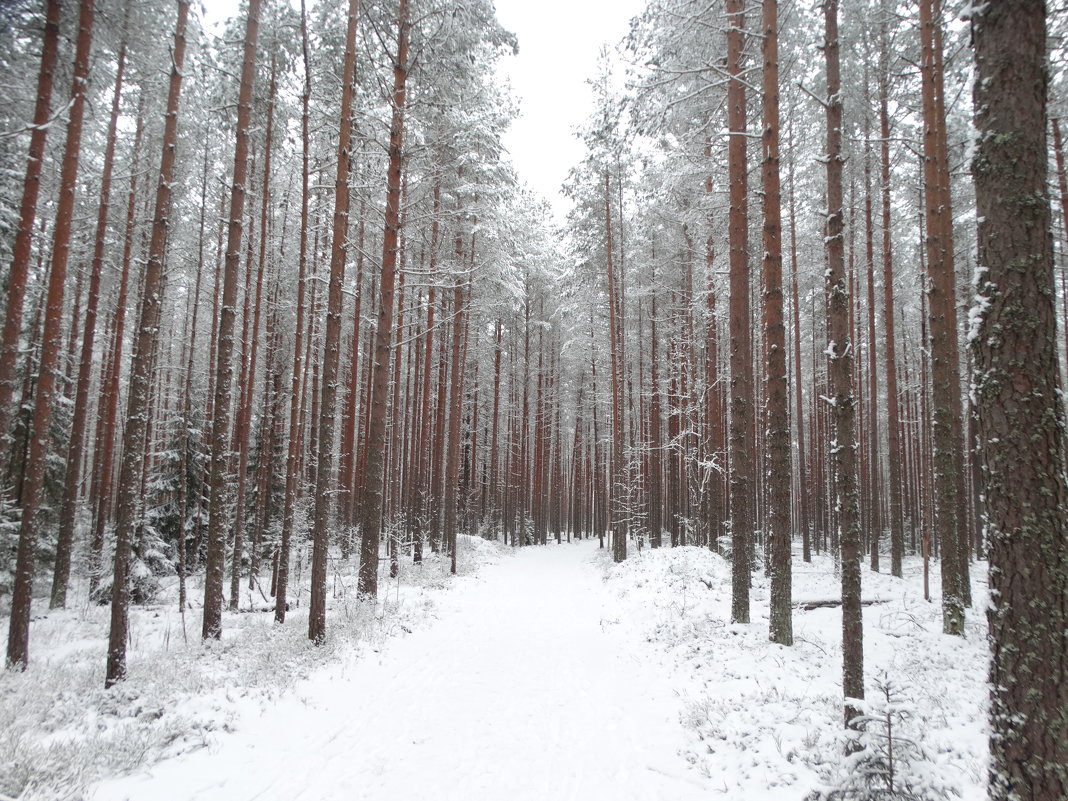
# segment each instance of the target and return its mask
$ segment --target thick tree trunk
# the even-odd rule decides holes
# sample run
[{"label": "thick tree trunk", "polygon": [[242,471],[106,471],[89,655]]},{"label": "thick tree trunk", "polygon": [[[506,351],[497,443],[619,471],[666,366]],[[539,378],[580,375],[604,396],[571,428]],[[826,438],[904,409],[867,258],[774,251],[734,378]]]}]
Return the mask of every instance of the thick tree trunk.
[{"label": "thick tree trunk", "polygon": [[830,389],[834,422],[834,436],[831,450],[841,544],[843,685],[846,725],[861,712],[853,701],[864,698],[860,557],[861,541],[856,465],[855,400],[853,396],[853,346],[849,321],[850,300],[845,272],[843,232],[842,147],[842,113],[837,0],[824,2],[825,32],[824,49],[827,73],[827,153],[826,157],[828,210],[826,228],[828,266],[826,276],[828,299],[827,324]]},{"label": "thick tree trunk", "polygon": [[768,457],[770,574],[770,641],[792,646],[791,500],[791,472],[792,448],[789,415],[782,282],[781,196],[779,169],[778,0],[763,0],[762,34],[763,38],[763,149],[762,178],[764,219],[763,228],[763,303]]},{"label": "thick tree trunk", "polygon": [[731,78],[727,87],[729,211],[728,232],[729,246],[731,415],[730,420],[730,509],[732,552],[732,621],[739,623],[749,623],[750,554],[753,546],[753,494],[756,486],[753,473],[753,416],[752,359],[747,199],[748,195],[745,85],[741,79],[745,23],[744,0],[725,0],[728,20],[727,45],[727,70]]},{"label": "thick tree trunk", "polygon": [[378,316],[374,339],[373,381],[371,390],[370,423],[368,435],[368,457],[361,523],[361,541],[358,591],[362,596],[376,597],[378,588],[378,557],[382,518],[386,431],[386,409],[389,375],[389,357],[393,331],[394,297],[401,216],[400,206],[406,85],[408,70],[408,48],[411,23],[408,16],[408,0],[400,0],[398,12],[398,37],[395,57],[391,123],[388,156],[385,221]]},{"label": "thick tree trunk", "polygon": [[50,126],[53,79],[57,59],[61,11],[63,4],[61,0],[47,0],[41,60],[38,76],[35,110],[20,204],[19,220],[7,283],[6,310],[0,342],[0,438],[6,437],[15,411],[12,401],[18,381],[16,370],[22,326],[22,319],[31,257],[33,230],[35,223],[46,139]]},{"label": "thick tree trunk", "polygon": [[71,239],[71,231],[77,185],[79,157],[87,91],[95,7],[93,0],[81,0],[77,40],[72,79],[72,97],[61,169],[59,198],[53,235],[38,377],[36,386],[28,455],[24,471],[21,498],[22,513],[15,574],[12,591],[7,660],[9,666],[24,670],[27,664],[30,615],[40,508],[42,504],[50,436],[49,432],[59,360],[65,284]]},{"label": "thick tree trunk", "polygon": [[90,270],[90,281],[78,367],[78,374],[71,433],[66,456],[67,471],[65,479],[57,540],[50,608],[65,607],[74,535],[74,527],[84,454],[89,404],[89,395],[101,278],[104,256],[117,130],[125,65],[126,48],[124,23],[123,39],[120,45],[104,158],[93,255]]},{"label": "thick tree trunk", "polygon": [[342,306],[342,286],[344,281],[350,201],[349,178],[352,159],[352,107],[355,90],[355,69],[359,0],[349,0],[335,181],[329,287],[318,426],[318,446],[312,536],[313,544],[308,636],[317,646],[326,641],[326,584],[329,514],[332,506],[335,418],[338,370],[340,359],[340,337]]},{"label": "thick tree trunk", "polygon": [[[251,326],[245,340],[248,344],[248,360],[242,367],[243,378],[238,389],[240,404],[236,423],[237,469],[237,488],[235,502],[234,542],[232,558],[229,609],[236,612],[239,607],[241,570],[243,563],[243,548],[245,529],[245,499],[248,482],[247,476],[251,435],[250,431],[255,381],[257,368],[264,279],[267,265],[268,218],[271,198],[270,191],[275,95],[277,86],[275,57],[272,52],[270,82],[268,90],[260,216],[260,236]],[[244,326],[249,327],[247,303]],[[251,277],[251,253],[248,268]],[[265,416],[267,397],[265,393],[264,400]]]},{"label": "thick tree trunk", "polygon": [[300,478],[301,420],[300,396],[304,369],[304,346],[308,248],[310,183],[310,135],[309,110],[311,91],[310,59],[305,0],[301,0],[300,24],[304,77],[301,125],[302,139],[301,202],[299,230],[298,274],[293,366],[290,381],[290,408],[282,525],[274,584],[275,607],[274,616],[276,623],[284,623],[286,613],[290,554],[294,526],[298,484]]},{"label": "thick tree trunk", "polygon": [[111,598],[111,615],[105,687],[109,687],[126,678],[126,647],[129,637],[130,553],[137,522],[149,409],[153,354],[158,340],[163,286],[165,279],[163,267],[169,224],[176,155],[178,115],[186,43],[185,34],[189,3],[180,0],[172,56],[163,145],[141,310],[133,347],[130,383],[125,426],[126,440],[119,479],[114,570]]},{"label": "thick tree trunk", "polygon": [[227,467],[229,463],[231,388],[233,381],[233,359],[238,273],[240,266],[244,208],[247,191],[248,154],[261,0],[250,0],[247,15],[243,62],[239,92],[235,151],[222,288],[223,292],[219,319],[218,348],[216,355],[209,492],[208,542],[205,569],[202,637],[221,638],[226,536],[229,521]]},{"label": "thick tree trunk", "polygon": [[959,420],[961,409],[955,290],[951,212],[948,202],[948,168],[943,166],[946,154],[940,144],[938,129],[946,126],[944,115],[938,115],[936,96],[941,90],[942,78],[935,32],[941,23],[940,0],[921,0],[919,7],[922,44],[921,72],[924,121],[924,189],[927,230],[926,249],[930,284],[928,289],[932,377],[934,517],[942,561],[943,629],[946,634],[964,635],[964,603],[960,582],[958,470],[958,455],[963,449]]},{"label": "thick tree trunk", "polygon": [[973,20],[976,57],[975,118],[979,141],[973,165],[978,213],[979,329],[973,343],[976,359],[976,392],[990,563],[991,731],[990,797],[996,801],[1020,799],[1051,801],[1068,797],[1068,552],[1065,547],[1068,499],[1063,456],[1064,419],[1058,379],[1050,209],[1047,188],[1046,118],[1048,71],[1044,2],[1028,0],[1010,5],[990,4],[976,9]]}]

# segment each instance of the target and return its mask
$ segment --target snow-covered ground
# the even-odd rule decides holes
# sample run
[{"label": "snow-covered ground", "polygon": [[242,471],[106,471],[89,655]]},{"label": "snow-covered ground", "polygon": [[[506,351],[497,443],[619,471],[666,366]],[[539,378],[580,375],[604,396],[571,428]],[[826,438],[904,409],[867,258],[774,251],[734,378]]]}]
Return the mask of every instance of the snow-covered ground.
[{"label": "snow-covered ground", "polygon": [[[86,786],[109,776],[125,774],[155,762],[210,747],[284,699],[299,695],[307,677],[317,675],[325,666],[355,664],[393,638],[433,624],[438,601],[452,584],[448,560],[429,554],[420,568],[403,562],[398,580],[382,578],[379,602],[372,607],[355,602],[355,562],[331,561],[328,582],[328,641],[321,647],[310,646],[307,636],[307,569],[297,569],[290,578],[300,597],[291,597],[285,626],[278,627],[259,592],[243,591],[240,608],[256,612],[225,613],[221,642],[200,641],[200,608],[189,609],[184,624],[178,612],[174,579],[168,580],[157,604],[131,607],[131,637],[128,649],[129,679],[111,690],[102,689],[110,608],[88,603],[84,585],[73,589],[71,609],[47,611],[47,599],[36,599],[30,639],[30,669],[24,673],[0,670],[0,799],[84,799]],[[501,547],[479,538],[459,537],[461,579],[500,559]],[[195,580],[190,586],[189,601],[198,607],[203,587]]]},{"label": "snow-covered ground", "polygon": [[[844,761],[840,608],[794,609],[795,644],[788,648],[768,642],[768,589],[765,577],[755,573],[750,625],[730,623],[730,564],[702,547],[645,550],[606,572],[617,601],[615,618],[640,631],[668,657],[667,675],[684,700],[683,723],[694,736],[685,754],[700,776],[727,799],[798,800],[809,794],[858,787],[858,759]],[[965,639],[942,635],[938,564],[932,562],[931,602],[923,601],[922,562],[908,559],[903,580],[862,568],[863,599],[882,601],[863,608],[866,694],[873,720],[867,739],[884,740],[886,710],[892,709],[890,731],[895,753],[895,787],[908,780],[916,798],[985,798],[987,739],[986,622],[979,610],[986,608],[986,564],[972,564],[973,607],[969,612]],[[840,598],[840,587],[829,558],[823,554],[807,565],[795,553],[793,567],[794,603]],[[844,794],[843,799],[876,797]]]},{"label": "snow-covered ground", "polygon": [[525,548],[491,568],[459,581],[438,602],[436,623],[405,638],[394,638],[378,652],[323,669],[261,714],[242,715],[234,733],[216,738],[210,747],[157,765],[148,772],[100,785],[91,797],[97,801],[129,799],[219,801],[319,799],[491,799],[544,801],[561,799],[697,799],[707,797],[709,785],[680,758],[689,737],[679,723],[680,701],[666,672],[629,630],[616,625],[618,613],[595,558],[596,543]]},{"label": "snow-covered ground", "polygon": [[[709,798],[799,801],[813,792],[846,785],[842,750],[839,609],[795,610],[795,646],[788,648],[767,643],[767,591],[762,576],[755,577],[752,625],[730,624],[730,570],[721,557],[699,548],[644,550],[618,566],[592,541],[521,550],[497,560],[498,551],[482,541],[466,539],[467,575],[445,582],[442,563],[430,562],[421,573],[409,567],[374,611],[358,606],[342,591],[332,600],[330,645],[318,649],[307,646],[300,609],[281,633],[264,614],[228,615],[223,642],[204,646],[192,631],[186,644],[172,612],[139,610],[131,655],[131,680],[115,692],[101,689],[105,609],[53,613],[34,624],[33,670],[0,678],[0,772],[22,770],[32,782],[26,798],[84,798],[100,801],[357,799],[670,800]],[[882,601],[864,609],[868,697],[891,686],[897,781],[910,780],[921,798],[982,798],[986,747],[985,622],[973,611],[964,640],[941,635],[939,604],[923,602],[919,564],[909,563],[905,581],[864,571],[864,598]],[[828,559],[808,565],[795,561],[795,601],[834,599],[839,589]],[[984,565],[974,569],[977,609],[985,604]]]}]

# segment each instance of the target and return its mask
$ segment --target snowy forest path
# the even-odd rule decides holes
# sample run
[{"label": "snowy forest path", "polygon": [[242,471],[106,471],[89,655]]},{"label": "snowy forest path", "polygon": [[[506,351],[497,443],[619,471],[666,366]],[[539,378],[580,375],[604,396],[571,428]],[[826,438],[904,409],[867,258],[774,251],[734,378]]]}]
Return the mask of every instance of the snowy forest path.
[{"label": "snowy forest path", "polygon": [[614,618],[594,541],[525,548],[474,576],[461,579],[439,596],[435,623],[337,670],[321,672],[265,710],[259,719],[244,718],[237,733],[219,736],[216,746],[161,763],[147,773],[101,785],[95,800],[287,801],[329,799],[535,800],[660,799],[684,800],[708,797],[708,789],[678,753],[687,743],[678,718],[679,703],[649,650]]}]

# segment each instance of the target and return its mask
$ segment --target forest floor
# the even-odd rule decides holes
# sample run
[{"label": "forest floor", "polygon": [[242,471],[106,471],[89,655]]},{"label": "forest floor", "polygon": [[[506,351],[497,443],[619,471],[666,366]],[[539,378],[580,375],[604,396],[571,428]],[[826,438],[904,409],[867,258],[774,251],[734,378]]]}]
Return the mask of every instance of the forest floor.
[{"label": "forest floor", "polygon": [[157,765],[148,772],[101,785],[91,797],[97,801],[132,799],[207,801],[355,799],[519,800],[662,799],[681,801],[708,797],[706,782],[679,757],[690,739],[679,723],[681,703],[667,674],[631,630],[618,627],[611,590],[604,583],[594,541],[525,549],[474,576],[462,579],[438,600],[434,625],[390,642],[378,652],[322,670],[261,715],[242,718],[233,734],[221,736],[208,748]]},{"label": "forest floor", "polygon": [[324,646],[311,647],[307,635],[308,588],[307,548],[298,549],[291,579],[290,607],[283,627],[276,624],[264,591],[241,588],[240,612],[224,612],[222,640],[200,640],[203,572],[190,577],[189,606],[184,616],[178,611],[176,578],[165,578],[152,602],[131,606],[127,680],[109,690],[103,689],[110,607],[90,602],[84,580],[72,585],[68,609],[48,610],[48,581],[40,580],[31,624],[29,669],[23,673],[0,670],[0,801],[82,801],[90,785],[196,751],[210,749],[286,699],[300,696],[307,680],[334,666],[340,671],[374,653],[388,641],[434,624],[438,599],[448,595],[450,587],[501,558],[502,546],[481,538],[459,537],[459,578],[450,576],[448,559],[429,552],[420,567],[402,559],[397,579],[382,578],[376,604],[359,603],[355,593],[357,560],[330,559],[328,581],[328,637]]},{"label": "forest floor", "polygon": [[737,799],[799,801],[838,789],[857,799],[862,785],[885,781],[879,759],[890,715],[896,784],[920,799],[983,798],[986,754],[986,681],[985,564],[973,564],[974,603],[964,639],[942,636],[937,569],[931,572],[932,602],[923,601],[921,563],[908,561],[904,580],[864,569],[865,668],[869,705],[861,756],[843,759],[839,608],[806,608],[804,602],[834,600],[840,591],[828,556],[794,562],[795,644],[789,648],[767,642],[767,581],[754,573],[751,625],[730,624],[730,563],[697,547],[636,551],[620,566],[593,540],[517,550],[504,556],[490,543],[462,537],[461,577],[447,581],[444,561],[431,559],[421,572],[408,565],[373,611],[349,602],[335,573],[328,646],[316,650],[306,645],[301,608],[282,638],[264,614],[230,615],[222,644],[182,643],[159,611],[141,610],[129,680],[118,692],[98,689],[97,653],[88,664],[86,646],[101,636],[85,629],[105,608],[55,613],[38,622],[38,668],[0,676],[0,720],[20,721],[0,736],[0,771],[14,753],[30,778],[24,798],[68,798],[92,801],[320,801],[324,799],[542,801]]},{"label": "forest floor", "polygon": [[[682,701],[681,721],[693,737],[683,754],[716,797],[733,800],[786,801],[904,798],[926,801],[956,797],[970,801],[986,797],[988,667],[985,610],[988,602],[986,562],[971,563],[972,606],[967,612],[965,638],[943,635],[938,563],[931,560],[930,601],[924,600],[922,560],[906,558],[903,579],[862,567],[864,635],[865,717],[860,731],[847,733],[842,726],[841,607],[824,605],[841,597],[840,582],[829,554],[817,554],[806,564],[795,549],[793,561],[794,645],[787,647],[768,642],[768,582],[762,571],[753,572],[750,625],[731,624],[731,565],[703,547],[648,549],[607,570],[607,583],[614,593],[615,619],[638,629],[665,659],[662,670]],[[859,737],[863,750],[852,757],[843,757],[846,737]],[[887,794],[889,772],[895,794]]]}]

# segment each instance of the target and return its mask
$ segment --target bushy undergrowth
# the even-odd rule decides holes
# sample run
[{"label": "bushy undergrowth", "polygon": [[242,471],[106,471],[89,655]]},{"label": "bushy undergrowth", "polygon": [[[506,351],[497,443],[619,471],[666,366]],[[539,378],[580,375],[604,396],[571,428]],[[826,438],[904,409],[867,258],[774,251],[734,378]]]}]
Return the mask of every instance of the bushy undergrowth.
[{"label": "bushy undergrowth", "polygon": [[810,795],[808,801],[944,801],[960,797],[957,789],[945,781],[924,741],[924,732],[916,724],[916,710],[908,692],[899,682],[884,673],[874,680],[875,692],[872,700],[856,702],[862,713],[850,722],[850,730],[846,735],[847,749],[839,765],[831,770],[829,787]]}]

